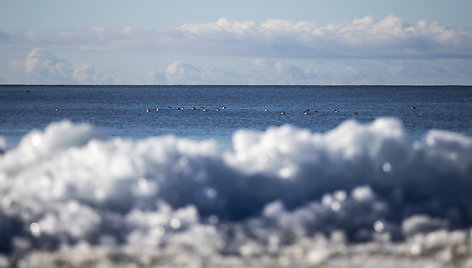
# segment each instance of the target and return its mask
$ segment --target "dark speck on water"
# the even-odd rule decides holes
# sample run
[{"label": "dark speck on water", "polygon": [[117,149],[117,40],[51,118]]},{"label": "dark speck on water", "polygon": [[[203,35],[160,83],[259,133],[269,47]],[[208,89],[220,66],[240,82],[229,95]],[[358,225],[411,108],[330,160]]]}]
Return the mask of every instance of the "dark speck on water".
[{"label": "dark speck on water", "polygon": [[[100,128],[111,135],[139,139],[144,137],[170,134],[199,140],[215,139],[224,146],[231,147],[231,138],[234,132],[240,129],[250,129],[263,130],[269,127],[289,124],[316,132],[326,132],[346,120],[353,119],[363,122],[370,122],[380,117],[396,117],[403,121],[406,130],[414,139],[421,139],[429,129],[442,129],[461,133],[472,136],[472,87],[468,86],[29,86],[1,85],[0,90],[0,124],[1,134],[10,146],[20,141],[21,137],[33,129],[42,129],[52,122],[66,119],[75,122],[87,122]],[[168,107],[168,109],[148,108],[150,107]]]}]

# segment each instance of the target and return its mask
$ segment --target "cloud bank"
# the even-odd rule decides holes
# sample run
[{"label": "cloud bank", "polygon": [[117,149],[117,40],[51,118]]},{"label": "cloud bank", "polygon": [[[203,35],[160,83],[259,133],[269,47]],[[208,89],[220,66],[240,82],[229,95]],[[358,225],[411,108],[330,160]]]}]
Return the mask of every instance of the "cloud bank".
[{"label": "cloud bank", "polygon": [[[19,46],[30,53],[26,57],[6,64],[3,78],[3,83],[76,84],[261,84],[463,84],[472,83],[472,30],[463,28],[446,28],[435,22],[420,21],[412,25],[394,15],[389,15],[380,21],[368,16],[345,23],[321,25],[310,21],[295,22],[277,19],[272,19],[261,22],[249,21],[239,21],[222,18],[214,22],[199,24],[187,24],[172,28],[147,31],[133,28],[113,29],[98,27],[87,29],[56,32],[41,32],[29,31],[21,33],[0,32],[0,43],[6,46]],[[71,63],[46,51],[64,51],[84,59],[86,63]],[[98,51],[104,52],[100,62],[92,55]],[[135,67],[131,68],[129,55],[138,55],[133,59]],[[102,68],[98,72],[95,67]]]},{"label": "cloud bank", "polygon": [[155,83],[178,84],[271,84],[285,84],[312,83],[317,77],[316,73],[309,69],[304,69],[288,63],[264,59],[254,59],[247,64],[243,70],[231,69],[227,69],[211,65],[197,65],[182,61],[176,61],[172,63],[163,71],[157,71],[151,72],[148,82]]},{"label": "cloud bank", "polygon": [[472,32],[467,29],[442,27],[438,22],[419,21],[415,24],[409,24],[395,15],[390,15],[377,22],[372,16],[356,19],[349,23],[320,25],[314,22],[306,21],[295,22],[277,19],[272,19],[259,23],[252,21],[237,21],[223,18],[211,23],[199,24],[188,24],[164,30],[144,31],[128,28],[116,30],[99,27],[88,30],[64,31],[56,33],[31,31],[20,34],[3,34],[5,42],[20,42],[40,46],[47,46],[81,50],[126,51],[134,51],[138,50],[159,53],[171,53],[181,55],[236,56],[286,58],[447,58],[472,57]]},{"label": "cloud bank", "polygon": [[[93,65],[89,63],[76,64],[58,57],[42,48],[35,48],[23,59],[10,62],[9,68],[19,80],[15,83],[36,84],[148,84],[170,85],[181,84],[185,85],[206,84],[231,84],[235,85],[260,84],[366,84],[467,84],[471,83],[472,69],[468,68],[472,60],[439,59],[435,60],[404,60],[400,59],[380,60],[367,59],[363,60],[349,59],[343,60],[317,59],[306,64],[302,62],[294,63],[289,59],[279,59],[257,58],[234,61],[234,66],[222,66],[212,63],[210,59],[205,64],[179,60],[174,61],[163,67],[150,70],[136,74],[134,78],[119,77],[120,74],[114,72],[104,73],[96,71]],[[11,83],[15,79],[9,81],[3,80],[0,76],[0,83]],[[92,59],[87,59],[96,64]]]},{"label": "cloud bank", "polygon": [[65,59],[61,59],[43,48],[34,48],[24,60],[19,60],[11,62],[11,67],[17,71],[24,74],[30,83],[49,84],[87,84],[110,83],[111,81],[103,78],[98,75],[93,67],[89,64],[84,64],[74,65]]},{"label": "cloud bank", "polygon": [[205,64],[201,65],[183,61],[174,61],[163,70],[156,70],[149,72],[145,83],[156,84],[276,84],[282,85],[293,84],[326,84],[330,85],[349,84],[363,85],[376,84],[411,84],[415,85],[428,84],[471,84],[472,69],[468,68],[472,61],[448,60],[403,60],[399,59],[391,60],[332,60],[326,59],[313,61],[308,64],[293,63],[289,60],[282,60],[262,58],[255,58],[244,62],[243,68],[239,67],[227,68],[216,65]]}]

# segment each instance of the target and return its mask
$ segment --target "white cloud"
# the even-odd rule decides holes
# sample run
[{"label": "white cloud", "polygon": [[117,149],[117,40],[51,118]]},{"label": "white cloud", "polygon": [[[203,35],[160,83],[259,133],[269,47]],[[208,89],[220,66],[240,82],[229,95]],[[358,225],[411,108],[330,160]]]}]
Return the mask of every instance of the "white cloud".
[{"label": "white cloud", "polygon": [[277,61],[265,59],[255,59],[253,62],[254,67],[253,71],[256,77],[260,79],[263,78],[264,84],[308,84],[312,83],[316,80],[318,76],[314,70],[309,68],[302,68],[293,64],[282,61]]},{"label": "white cloud", "polygon": [[65,61],[60,60],[53,55],[47,52],[40,48],[34,48],[30,53],[24,62],[24,68],[27,73],[31,73],[39,71],[40,72],[54,72],[58,71],[62,73],[64,72],[64,66],[66,66]]},{"label": "white cloud", "polygon": [[[12,62],[11,66],[16,72],[11,81],[28,84],[163,84],[183,84],[187,85],[198,84],[470,84],[472,75],[472,60],[466,59],[432,59],[428,60],[380,59],[329,59],[303,60],[262,58],[246,59],[235,59],[230,65],[224,66],[210,60],[206,63],[185,60],[173,62],[166,67],[137,74],[132,80],[120,72],[114,74],[119,80],[99,74],[92,65],[86,63],[82,64],[73,64],[66,60],[59,58],[43,49],[35,47],[25,59]],[[0,83],[7,82],[0,79]]]},{"label": "white cloud", "polygon": [[204,81],[207,75],[204,70],[193,65],[179,61],[176,61],[167,67],[165,72],[167,80],[172,84],[177,84],[181,83],[186,84],[196,84],[200,83]]},{"label": "white cloud", "polygon": [[217,65],[191,63],[183,61],[176,61],[167,66],[164,70],[149,71],[144,82],[152,84],[329,84],[457,84],[471,84],[472,69],[466,67],[472,65],[472,60],[439,59],[435,60],[374,59],[362,60],[335,60],[323,59],[315,61],[302,61],[294,62],[290,60],[278,60],[262,58],[256,58],[252,60],[247,60],[232,69],[228,69]]},{"label": "white cloud", "polygon": [[155,76],[162,79],[162,75],[164,75],[167,84],[248,84],[248,73],[241,71],[233,70],[229,70],[211,65],[196,65],[181,61],[175,61],[167,67],[163,73],[154,73]]},{"label": "white cloud", "polygon": [[25,59],[12,62],[11,65],[14,69],[26,75],[22,78],[30,83],[47,84],[89,84],[106,83],[111,81],[102,78],[97,75],[94,68],[88,64],[73,65],[66,60],[58,58],[53,54],[42,48],[34,48]]},{"label": "white cloud", "polygon": [[241,84],[307,84],[314,83],[317,76],[313,71],[307,68],[301,68],[291,64],[284,62],[258,58],[248,62],[243,69],[233,69],[229,70],[224,68],[212,65],[199,65],[182,61],[175,61],[168,66],[164,71],[149,71],[145,82],[153,84]]},{"label": "white cloud", "polygon": [[95,70],[91,65],[87,64],[83,64],[75,67],[72,76],[77,82],[82,83],[90,84],[91,83],[95,83],[98,79]]},{"label": "white cloud", "polygon": [[34,48],[24,60],[14,62],[16,68],[23,72],[27,75],[36,80],[43,81],[47,83],[60,83],[69,82],[69,79],[73,72],[72,66],[66,60],[60,59],[45,50],[41,48]]},{"label": "white cloud", "polygon": [[167,84],[167,80],[165,75],[164,73],[160,71],[153,70],[148,72],[147,72],[146,76],[144,80],[145,80],[147,84],[152,84],[163,85]]},{"label": "white cloud", "polygon": [[[0,40],[10,61],[20,56],[13,57],[13,46],[36,47],[25,59],[13,62],[16,72],[2,70],[4,79],[21,83],[110,84],[334,84],[470,84],[472,80],[472,29],[444,28],[439,23],[422,21],[411,24],[391,14],[380,20],[368,16],[345,23],[321,25],[311,21],[296,22],[278,19],[272,19],[261,22],[232,20],[223,18],[214,22],[199,24],[187,24],[163,30],[147,31],[128,27],[121,29],[111,29],[104,27],[56,32],[0,33]],[[86,62],[79,65],[47,52],[46,50],[78,54]],[[118,70],[113,75],[116,79],[106,78],[93,67]],[[105,56],[97,58],[97,51]]]},{"label": "white cloud", "polygon": [[308,21],[295,22],[277,19],[267,20],[261,23],[250,21],[236,21],[223,18],[211,23],[199,24],[187,24],[166,30],[142,31],[130,28],[112,30],[101,27],[89,30],[69,31],[54,33],[26,32],[13,38],[18,41],[40,45],[85,50],[117,50],[144,51],[180,55],[241,56],[258,57],[291,58],[439,58],[472,57],[472,31],[465,29],[443,27],[436,22],[419,21],[415,24],[409,24],[402,19],[393,15],[389,15],[378,22],[372,17],[368,16],[346,23],[322,25]]}]

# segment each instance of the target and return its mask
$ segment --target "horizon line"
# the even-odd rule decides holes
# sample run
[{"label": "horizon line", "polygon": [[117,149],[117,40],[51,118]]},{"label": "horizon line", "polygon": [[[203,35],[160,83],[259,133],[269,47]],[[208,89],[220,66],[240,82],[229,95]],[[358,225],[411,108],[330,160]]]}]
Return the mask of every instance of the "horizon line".
[{"label": "horizon line", "polygon": [[423,87],[427,86],[434,87],[452,86],[457,87],[468,87],[472,86],[472,84],[20,84],[22,83],[4,84],[0,83],[0,86],[73,86],[84,87],[115,86],[119,87],[134,86],[138,87],[153,86],[171,87],[194,86],[205,86],[209,87],[218,86],[263,86],[282,87],[286,86],[290,87],[303,86],[321,86],[325,87],[348,86],[358,87],[361,86],[365,87],[386,86],[411,87]]}]

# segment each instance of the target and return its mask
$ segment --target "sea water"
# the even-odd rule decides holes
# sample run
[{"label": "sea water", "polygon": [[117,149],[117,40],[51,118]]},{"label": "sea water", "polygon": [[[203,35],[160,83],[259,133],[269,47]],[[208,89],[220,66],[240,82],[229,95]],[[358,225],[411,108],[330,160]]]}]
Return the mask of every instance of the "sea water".
[{"label": "sea water", "polygon": [[0,130],[2,154],[0,160],[0,264],[6,266],[70,266],[239,267],[314,267],[471,267],[472,253],[472,91],[472,87],[322,86],[0,86]]},{"label": "sea water", "polygon": [[[323,133],[335,127],[346,120],[354,119],[360,122],[370,122],[380,117],[396,117],[402,121],[409,135],[415,139],[420,139],[431,129],[442,129],[472,135],[472,87],[442,86],[433,87],[421,86],[211,86],[0,86],[0,134],[13,146],[27,133],[33,129],[43,129],[50,123],[66,119],[75,122],[85,122],[101,129],[109,135],[139,139],[146,137],[172,134],[197,140],[215,139],[223,146],[230,150],[232,134],[239,129],[265,130],[269,127],[288,124],[316,132]],[[208,111],[203,112],[203,106]]]}]

